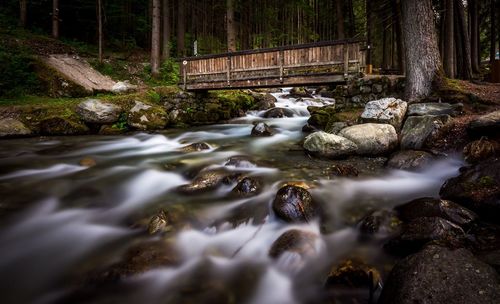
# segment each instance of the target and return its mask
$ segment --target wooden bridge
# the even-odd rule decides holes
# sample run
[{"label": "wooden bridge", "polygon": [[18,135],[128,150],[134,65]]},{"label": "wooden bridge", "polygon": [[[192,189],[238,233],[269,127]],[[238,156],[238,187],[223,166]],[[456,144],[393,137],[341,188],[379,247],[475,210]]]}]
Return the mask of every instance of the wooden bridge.
[{"label": "wooden bridge", "polygon": [[365,52],[362,47],[364,42],[357,40],[341,40],[272,48],[234,52],[230,53],[184,58],[180,68],[181,81],[180,85],[186,90],[210,90],[291,86],[314,85],[343,82],[350,78],[359,75],[365,68]]}]

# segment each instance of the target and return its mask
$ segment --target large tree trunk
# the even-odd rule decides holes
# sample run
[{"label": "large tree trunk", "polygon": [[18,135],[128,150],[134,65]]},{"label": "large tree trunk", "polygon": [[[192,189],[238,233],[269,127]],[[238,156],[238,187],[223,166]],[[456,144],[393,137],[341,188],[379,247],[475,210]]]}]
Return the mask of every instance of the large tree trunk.
[{"label": "large tree trunk", "polygon": [[59,0],[53,0],[52,22],[52,36],[53,38],[58,39],[59,37]]},{"label": "large tree trunk", "polygon": [[164,60],[168,60],[170,56],[170,47],[171,29],[171,25],[170,20],[171,22],[169,0],[163,0],[162,6],[163,14],[163,33],[162,46],[163,44],[162,53],[162,59]]},{"label": "large tree trunk", "polygon": [[392,0],[393,12],[394,20],[395,24],[396,38],[397,51],[398,67],[399,71],[401,74],[405,74],[404,51],[403,35],[402,31],[401,20],[401,8],[400,4],[398,0]]},{"label": "large tree trunk", "polygon": [[98,32],[98,57],[99,63],[103,64],[103,33],[102,6],[102,0],[97,0],[97,4]]},{"label": "large tree trunk", "polygon": [[446,4],[445,9],[445,16],[444,23],[445,21],[444,43],[443,62],[444,70],[446,74],[449,78],[455,78],[455,58],[454,31],[455,33],[454,24],[454,0],[445,0]]},{"label": "large tree trunk", "polygon": [[456,31],[457,33],[457,48],[460,48],[461,58],[461,78],[469,80],[472,79],[472,71],[471,56],[470,43],[465,14],[465,9],[462,0],[455,0],[455,6],[457,25]]},{"label": "large tree trunk", "polygon": [[227,16],[226,14],[227,20],[227,48],[228,52],[232,52],[236,51],[236,26],[234,20],[234,0],[227,0]]},{"label": "large tree trunk", "polygon": [[178,9],[177,36],[177,54],[180,58],[185,56],[185,7],[184,0],[179,0],[178,3]]},{"label": "large tree trunk", "polygon": [[160,72],[159,70],[160,66],[160,42],[161,34],[160,36],[161,18],[161,0],[152,0],[153,7],[152,10],[152,20],[151,57],[151,71],[153,77],[158,77]]},{"label": "large tree trunk", "polygon": [[496,8],[495,4],[495,0],[490,0],[490,62],[494,62],[496,55],[496,36],[495,15]]},{"label": "large tree trunk", "polygon": [[336,7],[337,27],[337,38],[341,40],[346,38],[345,37],[344,20],[344,5],[343,0],[336,0]]},{"label": "large tree trunk", "polygon": [[407,47],[405,48],[406,72],[406,90],[405,94],[408,101],[412,102],[426,97],[431,93],[433,86],[433,81],[442,79],[442,66],[436,38],[434,12],[432,7],[431,0],[403,0],[402,3],[404,42]]},{"label": "large tree trunk", "polygon": [[27,0],[21,0],[19,1],[20,7],[20,16],[19,23],[22,27],[26,27],[27,25]]},{"label": "large tree trunk", "polygon": [[468,0],[469,23],[470,29],[470,39],[471,57],[471,61],[472,69],[474,73],[479,73],[480,71],[479,41],[479,34],[478,11],[478,0]]}]

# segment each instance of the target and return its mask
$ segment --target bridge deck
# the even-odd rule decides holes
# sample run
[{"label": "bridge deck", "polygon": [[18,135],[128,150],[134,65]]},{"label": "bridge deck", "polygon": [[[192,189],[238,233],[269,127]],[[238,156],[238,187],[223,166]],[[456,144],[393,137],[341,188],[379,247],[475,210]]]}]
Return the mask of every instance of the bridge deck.
[{"label": "bridge deck", "polygon": [[267,87],[310,85],[343,82],[349,78],[358,75],[364,68],[364,53],[361,40],[343,40],[265,49],[244,51],[222,54],[183,58],[181,66],[181,85],[187,90],[206,90]]}]

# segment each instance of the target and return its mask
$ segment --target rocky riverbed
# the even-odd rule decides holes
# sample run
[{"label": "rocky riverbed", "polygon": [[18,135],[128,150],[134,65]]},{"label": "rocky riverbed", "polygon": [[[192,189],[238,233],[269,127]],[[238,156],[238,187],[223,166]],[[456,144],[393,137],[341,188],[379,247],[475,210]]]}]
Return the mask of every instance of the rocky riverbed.
[{"label": "rocky riverbed", "polygon": [[[500,297],[499,257],[500,243],[500,110],[492,107],[483,113],[472,113],[467,104],[426,102],[412,105],[394,97],[369,101],[364,108],[348,108],[313,92],[287,89],[278,93],[253,93],[232,109],[212,102],[189,106],[189,95],[179,95],[156,111],[149,112],[152,105],[138,101],[129,105],[124,119],[123,108],[98,100],[85,100],[78,104],[74,115],[90,133],[101,133],[121,120],[135,130],[163,129],[177,112],[178,117],[200,117],[203,124],[225,121],[225,123],[166,130],[149,134],[138,132],[106,136],[96,135],[2,139],[0,150],[0,282],[3,303],[140,303],[496,303]],[[28,126],[19,116],[2,119],[0,133],[15,130],[17,136],[50,133],[61,121],[41,122]]]}]

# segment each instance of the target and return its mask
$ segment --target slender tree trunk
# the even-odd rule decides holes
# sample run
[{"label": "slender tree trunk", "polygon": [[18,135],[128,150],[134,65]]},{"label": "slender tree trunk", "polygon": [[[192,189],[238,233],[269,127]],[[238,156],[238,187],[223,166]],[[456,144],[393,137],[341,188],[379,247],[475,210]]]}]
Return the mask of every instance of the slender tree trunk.
[{"label": "slender tree trunk", "polygon": [[58,39],[59,37],[59,0],[53,0],[52,22],[52,36],[53,38]]},{"label": "slender tree trunk", "polygon": [[97,13],[98,23],[98,57],[99,63],[103,64],[103,29],[102,10],[102,0],[97,0],[97,9],[98,15]]},{"label": "slender tree trunk", "polygon": [[20,17],[19,22],[22,27],[26,27],[27,25],[27,0],[21,0],[19,1],[20,7]]},{"label": "slender tree trunk", "polygon": [[407,76],[406,79],[406,90],[405,94],[408,101],[413,102],[426,97],[431,93],[434,81],[439,82],[443,76],[441,61],[437,43],[435,28],[434,12],[432,6],[431,0],[402,0],[402,14],[404,38],[405,45],[410,46],[405,48],[405,56]]},{"label": "slender tree trunk", "polygon": [[161,0],[152,0],[153,7],[152,10],[152,17],[151,54],[151,71],[153,77],[158,77],[160,72],[159,73],[160,61],[160,42],[161,34],[160,36],[161,18]]},{"label": "slender tree trunk", "polygon": [[382,69],[386,71],[389,67],[388,60],[389,62],[388,55],[388,45],[387,40],[388,24],[388,20],[383,15],[382,17],[383,21],[382,22],[383,26],[382,39]]},{"label": "slender tree trunk", "polygon": [[400,74],[405,74],[404,51],[404,46],[402,29],[401,20],[401,11],[400,2],[397,0],[393,0],[392,2],[393,8],[393,12],[395,25],[396,39],[397,51],[398,67]]},{"label": "slender tree trunk", "polygon": [[470,35],[471,61],[472,69],[474,73],[480,73],[479,65],[480,67],[479,44],[479,34],[478,11],[478,0],[469,0],[468,3],[469,19],[470,31]]},{"label": "slender tree trunk", "polygon": [[446,0],[445,13],[445,17],[444,22],[445,22],[444,45],[443,64],[446,75],[450,78],[455,78],[455,71],[454,54],[455,50],[454,41],[454,20],[453,16],[454,8],[454,0]]},{"label": "slender tree trunk", "polygon": [[372,44],[371,46],[372,40],[371,34],[372,24],[372,10],[371,3],[372,5],[372,0],[366,0],[365,6],[366,12],[366,24],[367,46],[368,46],[366,54],[367,73],[371,73],[372,63]]},{"label": "slender tree trunk", "polygon": [[341,40],[345,39],[344,19],[344,5],[343,0],[336,0],[336,7],[337,27],[337,39]]},{"label": "slender tree trunk", "polygon": [[227,0],[227,13],[226,17],[227,25],[227,48],[228,52],[232,52],[236,51],[236,26],[234,20],[234,0]]},{"label": "slender tree trunk", "polygon": [[495,19],[496,15],[495,13],[496,11],[495,0],[490,0],[490,51],[490,60],[491,64],[495,59],[496,55],[496,28],[495,24],[496,20]]},{"label": "slender tree trunk", "polygon": [[470,41],[467,26],[465,14],[465,9],[462,0],[455,0],[455,7],[457,23],[458,26],[456,30],[460,40],[457,39],[458,46],[461,50],[462,58],[462,71],[461,75],[463,79],[467,79],[468,80],[472,79],[472,71],[471,56]]},{"label": "slender tree trunk", "polygon": [[168,60],[170,56],[170,40],[171,36],[170,9],[169,0],[163,0],[162,6],[163,14],[163,37],[162,42],[163,46],[162,51],[162,59],[164,60]]},{"label": "slender tree trunk", "polygon": [[184,0],[178,0],[178,10],[177,21],[178,19],[177,26],[177,54],[180,58],[185,56],[185,7]]}]

